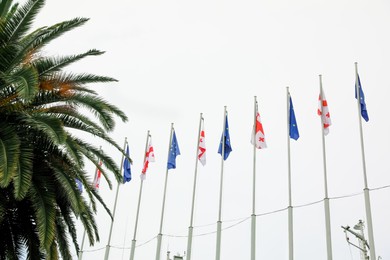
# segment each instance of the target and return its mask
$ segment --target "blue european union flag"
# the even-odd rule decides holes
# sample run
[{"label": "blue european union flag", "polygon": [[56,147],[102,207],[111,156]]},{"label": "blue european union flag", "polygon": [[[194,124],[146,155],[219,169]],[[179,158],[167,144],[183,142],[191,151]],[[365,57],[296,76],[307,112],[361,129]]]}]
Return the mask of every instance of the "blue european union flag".
[{"label": "blue european union flag", "polygon": [[299,136],[299,133],[297,124],[295,115],[292,100],[290,95],[289,117],[289,134],[290,138],[295,139],[293,140],[298,140]]},{"label": "blue european union flag", "polygon": [[224,140],[224,153],[223,157],[225,161],[226,160],[232,150],[231,144],[230,141],[229,129],[228,122],[228,118],[226,114],[225,123],[225,128],[221,137],[220,145],[219,146],[218,153],[222,155],[222,144]]},{"label": "blue european union flag", "polygon": [[176,167],[176,159],[177,155],[180,155],[180,151],[177,140],[176,135],[174,130],[173,133],[170,149],[169,152],[167,167],[169,169],[175,169]]},{"label": "blue european union flag", "polygon": [[128,158],[129,156],[129,146],[127,145],[126,153],[126,157],[125,157],[123,166],[124,170],[124,174],[123,183],[125,183],[131,181],[132,177],[131,174],[131,164]]},{"label": "blue european union flag", "polygon": [[83,190],[83,186],[81,181],[77,178],[74,180],[76,181],[77,189],[78,189],[81,194]]},{"label": "blue european union flag", "polygon": [[365,120],[367,123],[369,120],[369,118],[365,101],[365,96],[362,89],[360,81],[359,74],[357,77],[357,81],[355,84],[355,98],[357,98],[357,93],[356,88],[360,89],[359,90],[360,103],[361,111],[361,115]]}]

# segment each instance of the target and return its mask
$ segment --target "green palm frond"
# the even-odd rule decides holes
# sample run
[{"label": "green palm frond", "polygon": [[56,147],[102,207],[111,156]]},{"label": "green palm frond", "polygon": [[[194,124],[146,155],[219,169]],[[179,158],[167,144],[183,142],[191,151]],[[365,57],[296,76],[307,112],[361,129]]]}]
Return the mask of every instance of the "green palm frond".
[{"label": "green palm frond", "polygon": [[19,99],[14,88],[10,86],[4,86],[6,87],[0,89],[0,112],[4,115],[8,115],[12,113],[13,112],[18,112],[18,113],[23,109],[23,105],[20,101],[18,103]]},{"label": "green palm frond", "polygon": [[62,123],[59,119],[48,116],[50,115],[42,114],[34,114],[31,116],[31,120],[29,120],[30,124],[34,126],[35,129],[41,132],[51,138],[54,142],[59,144],[64,142],[66,139],[67,135],[63,127]]},{"label": "green palm frond", "polygon": [[98,93],[94,90],[87,87],[81,86],[77,84],[73,84],[72,86],[71,84],[71,88],[70,90],[74,92],[72,93],[86,93],[94,95],[98,95]]},{"label": "green palm frond", "polygon": [[24,250],[27,254],[26,259],[44,259],[44,256],[40,249],[40,243],[37,230],[36,223],[31,221],[34,215],[34,211],[32,208],[31,202],[26,198],[21,201],[17,201],[18,205],[17,209],[19,210],[19,219],[17,224],[20,229],[21,233],[22,241],[24,245]]},{"label": "green palm frond", "polygon": [[2,0],[0,3],[0,20],[4,18],[2,17],[6,17],[9,12],[10,8],[12,4],[12,0]]},{"label": "green palm frond", "polygon": [[63,35],[63,34],[84,24],[90,19],[87,18],[75,18],[70,20],[59,23],[49,27],[41,28],[42,33],[41,33],[39,37],[37,37],[33,43],[29,44],[31,49],[36,50],[37,50],[47,44],[51,41]]},{"label": "green palm frond", "polygon": [[96,242],[94,241],[99,241],[100,239],[98,232],[98,230],[94,216],[93,212],[91,211],[90,207],[86,206],[83,211],[84,212],[80,215],[80,219],[86,232],[91,245],[92,245]]},{"label": "green palm frond", "polygon": [[80,214],[81,209],[80,208],[80,193],[77,188],[75,182],[75,178],[70,176],[67,174],[67,170],[63,170],[62,168],[57,167],[54,165],[50,166],[53,168],[55,177],[57,182],[57,192],[61,192],[62,194],[66,194],[66,199],[71,206],[73,210],[76,215]]},{"label": "green palm frond", "polygon": [[72,256],[70,251],[69,248],[68,234],[66,228],[66,224],[63,218],[63,213],[58,210],[57,209],[56,228],[56,239],[62,259],[72,259]]},{"label": "green palm frond", "polygon": [[[41,48],[52,40],[57,38],[66,32],[85,23],[89,19],[83,18],[75,18],[75,19],[57,24],[50,27],[43,27],[33,32],[28,35],[24,35],[24,37],[19,39],[18,43],[19,47],[17,53],[16,52],[9,63],[11,68],[17,66],[17,64],[26,61],[30,61],[31,57],[41,49]],[[42,0],[35,0],[40,1]],[[35,1],[31,0],[29,1]]]},{"label": "green palm frond", "polygon": [[[107,169],[115,174],[115,176],[118,182],[122,182],[123,178],[117,165],[111,157],[107,155],[99,149],[77,138],[74,138],[74,141],[79,145],[79,149],[81,153],[83,153],[85,157],[89,159],[90,161],[98,163],[95,158],[99,158]],[[101,174],[105,175],[103,170]],[[109,182],[109,178],[105,179]],[[110,184],[110,188],[112,188],[111,186]],[[106,175],[105,178],[107,177]]]},{"label": "green palm frond", "polygon": [[99,194],[95,189],[92,189],[91,191],[93,195],[100,203],[104,208],[111,218],[113,221],[113,216],[110,210]]},{"label": "green palm frond", "polygon": [[32,169],[33,165],[33,151],[30,147],[26,147],[23,142],[20,147],[20,155],[18,163],[18,167],[15,175],[13,179],[14,193],[15,199],[20,200],[24,198],[27,194],[30,187],[33,173]]},{"label": "green palm frond", "polygon": [[4,187],[8,186],[15,174],[17,169],[17,164],[20,153],[19,149],[20,145],[20,140],[13,127],[7,125],[3,122],[0,122],[0,130],[1,128],[0,135],[0,187]]},{"label": "green palm frond", "polygon": [[56,214],[54,204],[55,206],[55,194],[54,187],[48,185],[47,181],[45,184],[45,179],[41,177],[34,181],[34,185],[32,185],[30,191],[31,193],[29,197],[32,201],[36,216],[35,220],[37,224],[39,238],[41,242],[41,246],[46,249],[46,250],[50,248],[52,244],[55,237],[55,218]]},{"label": "green palm frond", "polygon": [[[103,167],[99,165],[99,160],[101,160],[104,165],[109,169],[115,171],[115,175],[120,175],[119,170],[114,161],[110,157],[103,153],[99,152],[100,156],[96,153],[97,149],[91,145],[80,140],[80,139],[73,137],[69,137],[68,140],[69,144],[71,141],[73,146],[78,149],[78,151],[95,165],[101,172],[101,173],[107,182],[108,185],[111,190],[112,188],[112,183],[109,177]],[[117,177],[120,178],[122,177]]]},{"label": "green palm frond", "polygon": [[72,216],[73,216],[72,213],[69,208],[67,202],[62,199],[59,199],[58,202],[58,206],[61,212],[61,214],[63,218],[64,223],[67,227],[68,228],[67,230],[71,237],[74,245],[75,247],[75,251],[78,252],[80,251],[79,245],[78,245],[76,228],[75,221]]},{"label": "green palm frond", "polygon": [[78,149],[78,145],[75,145],[75,144],[72,139],[68,137],[64,143],[63,144],[64,149],[66,149],[67,154],[76,164],[80,166],[80,168],[84,167],[84,159],[83,155]]},{"label": "green palm frond", "polygon": [[117,82],[117,80],[111,77],[97,75],[86,73],[78,73],[80,74],[72,73],[68,73],[63,72],[59,73],[56,73],[54,76],[58,82],[69,83],[69,84],[80,85],[91,83],[102,83]]},{"label": "green palm frond", "polygon": [[[58,83],[45,81],[41,83],[41,88],[53,88],[53,90],[40,90],[34,98],[34,99],[30,101],[28,109],[32,111],[36,110],[40,112],[56,112],[57,109],[59,112],[68,110],[71,111],[77,111],[78,107],[75,105],[66,102],[71,98],[71,94],[64,93],[61,87]],[[72,86],[72,87],[68,93],[73,93],[78,91],[83,92],[89,93],[95,95],[96,95],[95,91],[83,88],[84,87],[78,87]]]},{"label": "green palm frond", "polygon": [[9,42],[16,41],[25,35],[30,28],[33,22],[35,17],[44,4],[44,0],[29,0],[22,6],[20,6],[7,22],[3,29],[7,36],[7,38],[1,38],[0,42]]},{"label": "green palm frond", "polygon": [[[0,72],[9,72],[13,70],[15,66],[11,66],[12,63],[16,55],[17,55],[19,51],[19,47],[16,42],[15,44],[8,44],[2,47],[0,43]],[[2,37],[1,34],[1,28],[0,31],[0,38]],[[2,78],[7,75],[2,75],[1,78]],[[5,86],[0,86],[3,87]]]},{"label": "green palm frond", "polygon": [[53,241],[49,247],[48,249],[47,247],[47,254],[46,259],[49,260],[57,260],[59,259],[59,255],[56,241]]},{"label": "green palm frond", "polygon": [[25,66],[15,72],[9,77],[7,79],[9,84],[13,84],[15,87],[20,97],[26,100],[28,100],[32,99],[37,92],[38,92],[39,88],[38,74],[35,68]]},{"label": "green palm frond", "polygon": [[78,113],[72,113],[72,115],[71,116],[69,112],[68,114],[60,114],[54,115],[63,123],[64,127],[71,128],[79,130],[95,135],[100,135],[104,134],[105,130],[98,125],[89,118]]},{"label": "green palm frond", "polygon": [[104,52],[94,49],[93,49],[81,54],[68,56],[58,57],[44,57],[36,60],[32,62],[32,66],[36,67],[39,72],[39,76],[46,76],[52,74],[53,72],[57,72],[60,71],[67,66],[80,60],[88,56],[95,56],[103,54]]},{"label": "green palm frond", "polygon": [[119,116],[123,121],[127,121],[127,116],[119,109],[115,106],[110,104],[97,96],[93,96],[85,94],[75,94],[70,97],[67,101],[71,104],[78,104],[83,106],[93,113],[101,123],[104,128],[109,131],[113,129],[115,125],[115,122],[112,115]]}]

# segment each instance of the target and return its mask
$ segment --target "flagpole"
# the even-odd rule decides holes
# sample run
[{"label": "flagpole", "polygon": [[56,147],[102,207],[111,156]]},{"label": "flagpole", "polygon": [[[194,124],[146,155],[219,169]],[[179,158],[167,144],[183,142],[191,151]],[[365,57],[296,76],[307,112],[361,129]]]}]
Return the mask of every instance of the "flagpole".
[{"label": "flagpole", "polygon": [[[324,124],[322,118],[323,114],[321,114],[321,118],[320,122],[321,122],[322,144],[323,163],[324,181],[324,189],[325,195],[324,202],[325,216],[326,236],[327,254],[327,258],[328,260],[332,260],[333,258],[332,253],[331,232],[330,214],[330,210],[328,192],[327,176],[326,155],[326,148],[324,130]],[[323,96],[322,79],[322,75],[319,75],[320,89],[320,99],[321,109],[322,113],[324,113],[323,106]]]},{"label": "flagpole", "polygon": [[[130,260],[132,260],[134,259],[136,243],[136,236],[138,224],[139,215],[141,200],[143,185],[143,178],[141,178],[139,193],[139,196],[137,209],[135,225],[132,243],[131,247]],[[145,144],[144,160],[143,160],[145,163],[147,148],[148,150],[148,146],[150,135],[150,130],[148,130],[147,132],[146,145]]]},{"label": "flagpole", "polygon": [[200,117],[198,134],[196,152],[195,168],[194,179],[193,190],[192,203],[190,220],[190,224],[188,232],[187,250],[186,255],[186,260],[191,260],[192,247],[193,227],[193,219],[194,211],[195,199],[195,195],[197,179],[198,158],[199,152],[199,146],[202,124],[204,120],[203,115],[204,114],[200,113]]},{"label": "flagpole", "polygon": [[287,93],[287,136],[288,158],[288,194],[289,198],[288,207],[288,227],[289,249],[289,260],[293,260],[294,259],[293,254],[294,256],[293,247],[293,213],[292,202],[291,181],[291,169],[290,148],[290,105],[291,107],[290,100],[290,96],[289,87],[286,87]]},{"label": "flagpole", "polygon": [[[251,225],[251,260],[255,260],[256,258],[256,212],[255,208],[256,202],[256,143],[254,140],[253,145],[253,175],[252,188],[253,192],[252,199],[252,206]],[[253,135],[252,139],[255,140],[256,132],[256,126],[258,107],[257,98],[255,95],[254,100],[254,114]]]},{"label": "flagpole", "polygon": [[[84,229],[82,240],[81,249],[79,252],[78,256],[78,260],[82,260],[83,253],[85,241],[86,234],[86,230]],[[94,179],[94,181],[97,177],[98,168],[96,167]],[[101,149],[101,145],[99,149],[100,151]],[[91,203],[91,201],[89,204],[90,207]]]},{"label": "flagpole", "polygon": [[84,231],[82,239],[81,250],[79,252],[78,256],[78,260],[82,260],[84,245],[86,233],[86,232],[85,228]]},{"label": "flagpole", "polygon": [[360,90],[358,84],[358,71],[357,62],[355,62],[355,89],[357,97],[359,125],[360,133],[361,150],[362,156],[363,175],[364,179],[364,190],[365,206],[366,212],[367,226],[368,236],[370,244],[369,243],[370,249],[370,259],[376,260],[375,247],[373,229],[372,217],[371,212],[370,197],[367,178],[366,169],[365,155],[364,148],[363,131],[362,126],[361,113]]},{"label": "flagpole", "polygon": [[[157,245],[156,256],[156,260],[160,260],[161,250],[162,232],[163,223],[164,211],[166,195],[167,184],[168,176],[168,166],[166,169],[166,174],[164,188],[164,192],[163,199],[161,216],[159,233],[157,237]],[[169,155],[172,143],[172,135],[174,130],[173,123],[171,123],[171,128],[169,144],[168,153],[168,158],[169,160]]]},{"label": "flagpole", "polygon": [[[112,233],[115,216],[116,209],[118,196],[119,192],[120,183],[118,182],[115,199],[114,205],[112,218],[109,235],[108,241],[106,247],[104,260],[108,260],[110,249],[110,245]],[[123,167],[124,155],[122,155],[122,157],[120,167],[120,172],[122,172]],[[123,150],[127,149],[126,148],[127,141],[127,137],[125,137],[124,146]]]},{"label": "flagpole", "polygon": [[[85,241],[86,234],[86,230],[84,229],[82,240],[81,249],[79,252],[78,256],[78,260],[82,260],[83,253]],[[96,168],[95,174],[96,176],[97,170]],[[89,207],[91,204],[92,203],[89,203]]]},{"label": "flagpole", "polygon": [[223,133],[222,136],[222,146],[221,144],[222,149],[221,156],[221,169],[220,184],[219,205],[219,210],[217,226],[217,231],[216,252],[216,260],[220,260],[221,240],[222,220],[221,222],[222,202],[222,198],[223,178],[224,161],[225,149],[225,139],[226,137],[224,133],[225,132],[226,124],[227,109],[225,105],[224,110]]}]

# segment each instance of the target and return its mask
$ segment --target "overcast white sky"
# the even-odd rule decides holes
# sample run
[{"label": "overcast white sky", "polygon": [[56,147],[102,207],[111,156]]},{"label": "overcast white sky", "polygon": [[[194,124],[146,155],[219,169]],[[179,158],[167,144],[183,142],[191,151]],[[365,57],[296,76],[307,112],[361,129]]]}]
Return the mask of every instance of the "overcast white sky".
[{"label": "overcast white sky", "polygon": [[[236,225],[222,232],[222,259],[250,259],[250,221],[252,181],[252,147],[250,143],[253,113],[253,97],[257,96],[268,148],[257,152],[257,215],[282,209],[288,206],[287,177],[286,85],[290,87],[301,138],[297,141],[291,140],[292,194],[294,207],[324,199],[324,188],[320,121],[316,113],[319,88],[319,74],[323,74],[323,83],[333,124],[326,139],[329,197],[359,195],[330,201],[333,255],[335,260],[360,259],[357,249],[348,246],[341,226],[356,224],[359,219],[365,220],[362,165],[359,137],[357,106],[354,96],[354,62],[358,62],[361,81],[365,94],[370,121],[363,124],[368,181],[370,189],[390,185],[389,147],[390,143],[390,128],[387,104],[390,93],[389,75],[390,45],[390,2],[353,0],[308,1],[201,0],[193,2],[170,0],[48,1],[37,19],[36,26],[48,25],[76,17],[92,18],[86,25],[65,35],[48,46],[46,54],[75,54],[94,48],[106,51],[103,56],[90,58],[68,69],[77,72],[87,72],[115,77],[119,83],[92,86],[106,99],[120,107],[129,117],[129,123],[119,122],[112,136],[121,145],[127,136],[133,161],[133,180],[120,188],[117,210],[111,245],[110,259],[129,259],[131,241],[133,236],[143,156],[147,130],[151,131],[157,161],[150,165],[144,186],[137,237],[138,246],[158,235],[171,122],[174,123],[181,154],[177,159],[177,170],[170,170],[163,229],[162,260],[168,250],[183,254],[186,248],[192,193],[199,114],[204,113],[208,164],[204,167],[199,165],[192,260],[214,259],[219,196],[220,156],[217,152],[223,125],[223,109],[227,106],[233,151],[225,162],[222,216],[223,228]],[[323,202],[294,209],[294,242],[295,260],[326,259],[324,212]],[[257,259],[288,259],[287,211],[257,217]],[[376,253],[384,259],[390,259],[389,240],[390,226],[389,187],[370,192]],[[101,242],[85,249],[84,259],[103,259],[111,220],[100,207],[97,217]],[[136,248],[136,260],[155,259],[157,239]],[[101,193],[107,204],[113,208],[116,187],[111,191],[102,179]],[[120,163],[121,155],[112,148],[91,138],[90,141],[100,145]],[[95,169],[89,165],[92,180]],[[80,244],[83,230],[80,225]]]}]

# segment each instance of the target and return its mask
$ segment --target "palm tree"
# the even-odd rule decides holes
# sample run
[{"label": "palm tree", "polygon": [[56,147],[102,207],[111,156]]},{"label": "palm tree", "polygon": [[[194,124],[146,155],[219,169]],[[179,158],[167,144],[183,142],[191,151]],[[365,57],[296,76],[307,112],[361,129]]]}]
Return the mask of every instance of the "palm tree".
[{"label": "palm tree", "polygon": [[[31,32],[31,25],[39,11],[44,6],[44,0],[29,0],[23,5],[13,4],[12,0],[0,0],[0,259],[17,259],[27,251],[27,259],[58,259],[59,255],[64,259],[71,259],[69,240],[71,238],[76,251],[79,251],[76,234],[75,219],[79,218],[83,224],[92,245],[99,237],[94,216],[96,212],[96,200],[111,214],[99,195],[91,186],[84,170],[85,161],[89,160],[98,167],[111,187],[108,172],[113,173],[118,182],[122,181],[120,172],[112,158],[96,147],[78,137],[73,130],[78,130],[99,138],[115,147],[125,156],[124,150],[108,135],[115,125],[114,115],[127,122],[127,116],[119,109],[103,99],[87,85],[91,83],[107,83],[117,81],[113,78],[85,73],[79,74],[64,72],[65,67],[84,58],[103,54],[103,52],[93,49],[78,55],[55,57],[45,57],[40,54],[43,47],[66,32],[83,25],[89,19],[77,18],[59,23],[49,27],[43,27]],[[81,181],[85,189],[86,199],[77,190],[76,179]],[[98,160],[103,162],[104,168],[99,165]],[[85,110],[91,112],[86,115]]]}]

